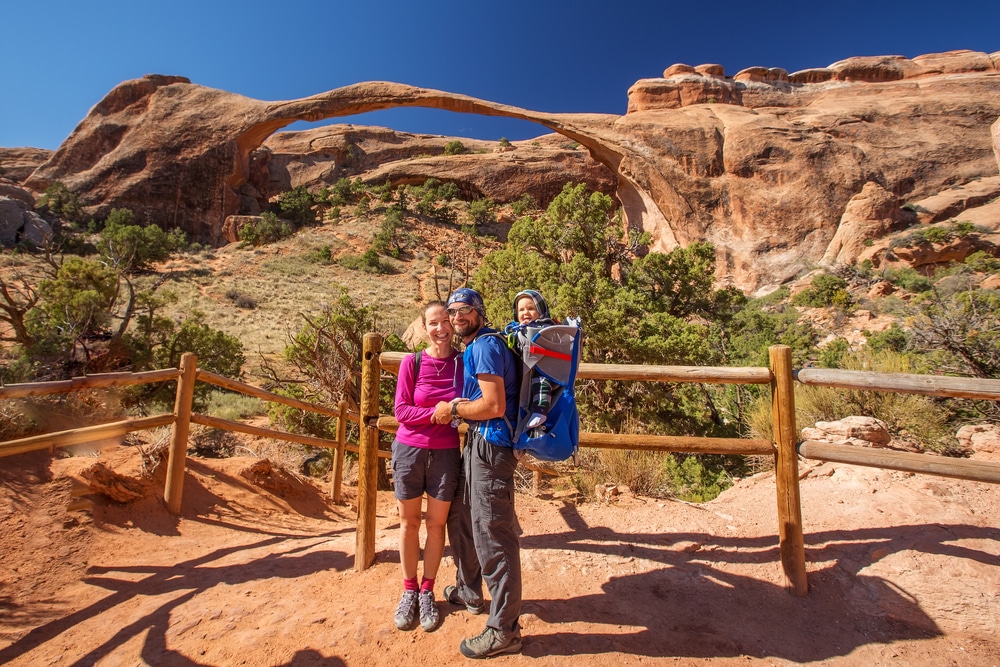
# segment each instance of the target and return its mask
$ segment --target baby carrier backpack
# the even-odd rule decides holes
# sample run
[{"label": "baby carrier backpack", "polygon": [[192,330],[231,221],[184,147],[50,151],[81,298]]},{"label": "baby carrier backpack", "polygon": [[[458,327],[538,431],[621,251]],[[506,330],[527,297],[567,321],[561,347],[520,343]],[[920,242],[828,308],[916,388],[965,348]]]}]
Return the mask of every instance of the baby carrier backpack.
[{"label": "baby carrier backpack", "polygon": [[[579,420],[574,385],[580,360],[581,332],[579,319],[568,318],[566,324],[535,325],[512,322],[505,328],[509,345],[516,355],[520,352],[521,369],[520,395],[517,421],[512,430],[515,450],[525,450],[537,459],[548,461],[561,461],[576,455],[579,441]],[[536,428],[528,429],[526,425],[531,415],[530,406],[531,377],[534,372],[551,382],[552,394],[546,421]]]}]

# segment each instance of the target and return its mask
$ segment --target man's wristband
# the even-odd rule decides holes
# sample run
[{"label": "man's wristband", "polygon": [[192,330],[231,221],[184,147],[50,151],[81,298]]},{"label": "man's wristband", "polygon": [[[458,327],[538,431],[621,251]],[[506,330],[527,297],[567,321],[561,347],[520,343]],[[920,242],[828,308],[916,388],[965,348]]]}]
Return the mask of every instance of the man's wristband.
[{"label": "man's wristband", "polygon": [[458,403],[457,402],[453,403],[452,402],[451,414],[453,419],[461,419],[460,415],[458,414],[457,409]]}]

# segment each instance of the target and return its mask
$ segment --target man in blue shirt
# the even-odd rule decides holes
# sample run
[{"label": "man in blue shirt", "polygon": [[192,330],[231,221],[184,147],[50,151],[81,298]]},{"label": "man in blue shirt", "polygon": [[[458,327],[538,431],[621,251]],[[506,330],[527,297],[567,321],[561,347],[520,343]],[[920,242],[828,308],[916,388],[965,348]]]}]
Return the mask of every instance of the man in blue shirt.
[{"label": "man in blue shirt", "polygon": [[486,325],[484,302],[476,290],[460,288],[449,297],[447,311],[454,328],[465,344],[464,360],[465,370],[463,398],[456,401],[438,403],[432,420],[438,424],[461,418],[469,423],[459,477],[459,487],[449,513],[448,533],[457,568],[456,585],[444,588],[444,596],[454,604],[465,605],[470,613],[478,614],[486,609],[481,589],[484,578],[491,597],[490,614],[483,633],[461,641],[460,650],[467,658],[482,658],[519,651],[522,645],[519,622],[522,584],[519,547],[514,510],[514,472],[517,462],[512,445],[512,426],[516,421],[518,396],[517,361],[506,345],[504,337]]}]

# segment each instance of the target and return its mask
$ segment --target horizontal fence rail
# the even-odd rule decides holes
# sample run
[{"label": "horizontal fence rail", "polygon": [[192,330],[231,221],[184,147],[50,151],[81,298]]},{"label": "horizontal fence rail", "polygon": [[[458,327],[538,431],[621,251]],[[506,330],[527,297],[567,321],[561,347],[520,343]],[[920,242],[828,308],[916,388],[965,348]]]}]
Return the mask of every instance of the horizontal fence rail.
[{"label": "horizontal fence rail", "polygon": [[0,456],[7,456],[46,449],[67,447],[121,436],[130,432],[155,428],[173,424],[175,418],[171,413],[153,416],[128,419],[111,423],[33,436],[0,443]]},{"label": "horizontal fence rail", "polygon": [[[577,378],[587,379],[637,381],[737,384],[769,384],[772,379],[770,369],[762,367],[712,367],[639,365],[580,363]],[[399,366],[406,353],[396,352],[383,352],[379,359],[381,368],[394,373],[398,373]]]},{"label": "horizontal fence rail", "polygon": [[0,399],[10,399],[41,396],[73,392],[90,389],[128,386],[174,380],[179,377],[179,369],[161,369],[134,373],[114,373],[86,375],[67,380],[7,385],[0,387]]},{"label": "horizontal fence rail", "polygon": [[[336,441],[307,435],[299,434],[252,426],[241,422],[208,416],[196,413],[191,413],[190,422],[217,429],[239,432],[251,435],[293,442],[306,445],[331,449],[337,449],[340,444]],[[359,453],[359,447],[347,442],[344,447],[348,451]],[[391,452],[378,451],[378,455],[385,458],[391,458]]]},{"label": "horizontal fence rail", "polygon": [[959,479],[1000,484],[1000,463],[943,457],[924,454],[834,444],[808,440],[798,444],[798,451],[804,458],[882,468],[908,472],[930,474]]},{"label": "horizontal fence rail", "polygon": [[793,376],[800,384],[861,390],[872,390],[946,397],[987,400],[1000,400],[1000,380],[915,374],[885,373],[831,369],[808,368],[796,371]]},{"label": "horizontal fence rail", "polygon": [[[721,438],[647,435],[641,434],[616,434],[579,432],[580,446],[601,449],[624,449],[636,451],[656,451],[710,454],[769,455],[775,454],[774,444],[767,440],[756,440],[736,438]],[[379,431],[396,432],[399,426],[398,422],[394,417],[380,416],[377,422]],[[469,425],[463,423],[458,429],[463,436]]]},{"label": "horizontal fence rail", "polygon": [[[339,410],[280,395],[245,383],[233,380],[209,371],[200,370],[196,371],[196,379],[210,384],[272,402],[303,410],[335,417],[341,416]],[[360,419],[356,413],[348,413],[348,418],[356,422]]]}]

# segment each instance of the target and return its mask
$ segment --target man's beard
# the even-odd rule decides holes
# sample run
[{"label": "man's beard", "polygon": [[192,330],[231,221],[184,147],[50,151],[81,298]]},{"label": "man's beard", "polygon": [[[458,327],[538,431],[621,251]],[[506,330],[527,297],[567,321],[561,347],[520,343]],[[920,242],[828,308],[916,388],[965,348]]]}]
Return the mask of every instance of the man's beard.
[{"label": "man's beard", "polygon": [[460,337],[466,337],[475,333],[482,327],[484,323],[482,319],[477,313],[476,319],[453,325],[456,333]]}]

